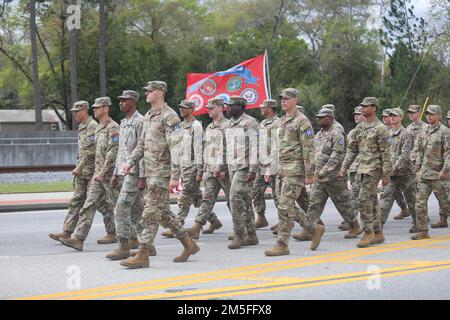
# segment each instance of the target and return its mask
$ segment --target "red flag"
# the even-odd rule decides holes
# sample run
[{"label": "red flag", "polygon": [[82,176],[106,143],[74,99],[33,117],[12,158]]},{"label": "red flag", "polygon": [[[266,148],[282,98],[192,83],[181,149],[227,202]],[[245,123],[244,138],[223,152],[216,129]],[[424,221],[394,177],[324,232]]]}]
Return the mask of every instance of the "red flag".
[{"label": "red flag", "polygon": [[223,98],[226,102],[233,95],[239,95],[247,99],[247,108],[257,108],[265,100],[269,98],[269,93],[266,72],[266,55],[264,54],[241,63],[225,71],[208,74],[202,73],[190,73],[187,77],[187,81],[186,100],[194,101],[197,104],[193,115],[199,115],[207,113],[206,106],[209,99],[216,98]]}]

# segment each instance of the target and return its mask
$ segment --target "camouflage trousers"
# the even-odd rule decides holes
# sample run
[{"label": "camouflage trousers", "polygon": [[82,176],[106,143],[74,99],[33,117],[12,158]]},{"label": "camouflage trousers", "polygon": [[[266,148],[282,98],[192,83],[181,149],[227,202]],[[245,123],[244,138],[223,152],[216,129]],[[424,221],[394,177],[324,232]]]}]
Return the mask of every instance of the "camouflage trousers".
[{"label": "camouflage trousers", "polygon": [[144,195],[144,191],[138,190],[139,178],[136,174],[130,174],[125,176],[116,205],[114,214],[117,237],[120,242],[124,242],[130,239],[134,239],[142,232],[142,228],[139,222],[141,218],[145,202]]},{"label": "camouflage trousers", "polygon": [[336,179],[326,182],[314,182],[310,193],[309,206],[306,216],[306,224],[304,228],[312,233],[316,229],[316,224],[320,218],[324,210],[328,198],[331,198],[332,201],[345,222],[349,224],[355,221],[356,217],[356,212],[353,207],[348,205],[350,202],[351,197],[349,189],[348,190],[347,180],[341,179]]},{"label": "camouflage trousers", "polygon": [[417,228],[421,231],[428,231],[428,225],[427,221],[428,213],[428,199],[432,191],[437,198],[441,209],[443,214],[450,215],[450,202],[448,188],[446,188],[446,183],[448,183],[448,180],[437,180],[419,179],[417,186],[416,207],[416,224]]},{"label": "camouflage trousers", "polygon": [[97,182],[93,180],[89,182],[86,199],[79,213],[79,219],[74,232],[74,237],[81,240],[85,240],[89,232],[97,210],[102,207],[101,212],[103,216],[103,221],[105,225],[105,229],[108,234],[113,234],[116,232],[114,218],[114,209],[121,186],[123,180],[121,180],[118,186],[112,189],[109,179],[106,179],[102,182]]},{"label": "camouflage trousers", "polygon": [[265,193],[268,187],[271,187],[272,191],[272,195],[274,200],[275,205],[278,209],[278,198],[276,190],[276,176],[274,175],[270,176],[269,182],[266,182],[263,175],[258,174],[254,182],[253,183],[253,187],[251,192],[251,196],[254,210],[256,214],[265,214],[266,210]]},{"label": "camouflage trousers", "polygon": [[230,177],[228,171],[226,171],[225,178],[222,180],[218,178],[213,176],[213,173],[208,172],[204,174],[205,188],[203,194],[201,205],[195,220],[203,225],[208,221],[210,222],[214,220],[216,216],[213,210],[215,204],[218,196],[221,189],[224,190],[225,196],[227,200],[227,205],[231,213],[230,202],[230,190],[231,186]]},{"label": "camouflage trousers", "polygon": [[[401,210],[405,211],[408,209],[412,209],[408,205],[404,195],[397,184],[395,188],[390,187],[390,185],[387,186],[382,186],[380,193],[380,199],[384,199],[387,197],[392,197],[400,208]],[[385,194],[388,193],[390,194]]]},{"label": "camouflage trousers", "polygon": [[201,206],[200,205],[202,200],[202,192],[200,189],[200,183],[197,179],[197,175],[196,173],[187,175],[182,175],[182,189],[179,197],[177,201],[179,211],[177,215],[177,219],[184,225],[186,217],[188,216],[191,205],[197,208]]},{"label": "camouflage trousers", "polygon": [[351,206],[356,215],[359,213],[358,197],[359,197],[360,186],[359,175],[355,172],[351,172],[349,175],[350,187],[351,185],[350,194],[351,195],[350,204]]},{"label": "camouflage trousers", "polygon": [[303,203],[302,197],[302,192],[306,193],[304,182],[304,177],[300,176],[279,177],[279,193],[278,216],[279,220],[278,231],[278,240],[286,244],[288,244],[291,233],[294,226],[294,221],[298,220],[302,226],[306,226],[306,218],[305,213],[301,210],[296,209],[296,202]]},{"label": "camouflage trousers", "polygon": [[146,202],[140,223],[143,229],[142,233],[138,237],[140,243],[149,245],[149,246],[153,245],[160,224],[164,229],[170,229],[178,239],[185,232],[182,226],[170,209],[170,205],[169,178],[157,177],[147,177],[147,183],[148,193]]},{"label": "camouflage trousers", "polygon": [[360,181],[361,185],[358,200],[358,204],[362,222],[363,222],[365,231],[371,232],[376,231],[382,231],[382,227],[381,214],[379,205],[377,191],[378,193],[378,184],[381,178],[376,177],[366,174],[360,174]]},{"label": "camouflage trousers", "polygon": [[394,201],[399,194],[403,200],[403,196],[404,197],[413,219],[413,223],[415,223],[416,211],[415,212],[416,192],[416,177],[414,173],[411,173],[410,175],[390,177],[390,184],[383,187],[380,196],[380,207],[382,223],[385,224],[388,218],[393,205]]},{"label": "camouflage trousers", "polygon": [[[447,194],[450,194],[450,180],[448,179],[446,180],[442,180],[443,186],[444,184],[444,189],[446,190]],[[439,215],[441,216],[445,216],[446,217],[450,216],[450,212],[444,213],[443,209],[444,208],[440,207]]]},{"label": "camouflage trousers", "polygon": [[[302,189],[299,196],[295,201],[294,206],[295,215],[294,216],[295,223],[296,222],[300,224],[302,228],[306,228],[304,223],[306,218],[306,212],[308,211],[309,203],[309,196],[310,196],[306,189],[307,188],[302,188]],[[280,199],[281,195],[281,190],[282,178],[278,175],[276,178],[276,186],[275,191],[276,189],[277,198]],[[279,205],[279,199],[278,201],[278,207]]]},{"label": "camouflage trousers", "polygon": [[251,196],[252,182],[246,182],[246,177],[249,172],[249,168],[245,168],[230,173],[231,182],[230,193],[230,204],[233,223],[234,233],[243,237],[255,233],[255,218],[252,206]]}]

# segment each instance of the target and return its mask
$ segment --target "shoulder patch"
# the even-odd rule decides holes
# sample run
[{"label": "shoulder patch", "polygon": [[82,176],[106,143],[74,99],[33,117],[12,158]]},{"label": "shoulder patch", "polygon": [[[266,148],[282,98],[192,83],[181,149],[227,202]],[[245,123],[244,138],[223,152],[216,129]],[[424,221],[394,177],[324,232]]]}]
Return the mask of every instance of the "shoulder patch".
[{"label": "shoulder patch", "polygon": [[390,146],[391,145],[393,141],[391,136],[388,136],[387,138],[387,142]]},{"label": "shoulder patch", "polygon": [[338,144],[343,145],[344,145],[345,142],[343,138],[342,138],[338,140]]},{"label": "shoulder patch", "polygon": [[96,140],[96,136],[94,135],[89,136],[87,137],[88,141],[90,141],[94,142]]},{"label": "shoulder patch", "polygon": [[117,131],[115,131],[111,133],[112,140],[114,143],[118,143],[119,141],[119,132]]},{"label": "shoulder patch", "polygon": [[305,132],[306,135],[308,136],[312,136],[313,134],[313,130],[311,129],[307,129]]}]

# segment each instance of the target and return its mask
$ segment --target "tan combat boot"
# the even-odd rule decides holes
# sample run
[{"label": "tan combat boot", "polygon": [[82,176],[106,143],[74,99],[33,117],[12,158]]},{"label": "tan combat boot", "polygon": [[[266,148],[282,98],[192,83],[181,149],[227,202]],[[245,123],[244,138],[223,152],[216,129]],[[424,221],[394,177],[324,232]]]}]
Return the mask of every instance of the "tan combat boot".
[{"label": "tan combat boot", "polygon": [[165,231],[162,234],[162,236],[169,238],[174,238],[175,236],[171,230],[169,229]]},{"label": "tan combat boot", "polygon": [[346,239],[352,239],[357,238],[360,233],[360,226],[357,220],[356,220],[351,223],[350,224],[350,228],[348,232],[344,237]]},{"label": "tan combat boot", "polygon": [[118,247],[114,250],[106,255],[106,258],[112,260],[122,260],[127,258],[130,257],[130,250],[129,241],[124,241],[126,242],[120,242],[118,243]]},{"label": "tan combat boot", "polygon": [[70,247],[79,251],[82,251],[83,249],[83,242],[85,241],[75,238],[71,238],[67,239],[60,239],[60,242],[64,245],[68,247]]},{"label": "tan combat boot", "polygon": [[441,214],[439,222],[436,223],[431,225],[432,228],[446,228],[448,227],[447,216],[442,216]]},{"label": "tan combat boot", "polygon": [[[156,256],[157,254],[157,253],[156,249],[154,245],[150,245],[152,246],[149,246],[149,256]],[[137,251],[131,251],[130,254],[131,257],[133,257],[139,252]]]},{"label": "tan combat boot", "polygon": [[405,218],[410,216],[411,215],[408,209],[401,209],[400,213],[396,216],[395,215],[394,220],[401,220]]},{"label": "tan combat boot", "polygon": [[203,231],[204,234],[211,234],[216,230],[220,229],[223,226],[221,222],[218,218],[216,218],[210,222],[209,228]]},{"label": "tan combat boot", "polygon": [[149,246],[145,244],[141,244],[138,251],[136,255],[120,262],[120,265],[131,269],[142,268],[149,268],[150,265],[149,260]]},{"label": "tan combat boot", "polygon": [[265,214],[258,214],[257,216],[257,220],[255,224],[255,228],[257,229],[267,227],[269,224],[265,216]]},{"label": "tan combat boot", "polygon": [[243,245],[244,241],[244,236],[241,234],[237,234],[235,233],[231,243],[228,246],[229,249],[238,249]]},{"label": "tan combat boot", "polygon": [[307,231],[308,230],[303,229],[301,232],[293,235],[293,238],[299,241],[311,241],[313,236],[312,233]]},{"label": "tan combat boot", "polygon": [[55,234],[50,232],[49,237],[52,239],[56,241],[60,241],[62,239],[70,239],[72,233],[68,233],[70,232],[63,231],[63,232]]},{"label": "tan combat boot", "polygon": [[338,230],[339,229],[342,231],[348,231],[350,228],[350,226],[344,221],[338,226]]},{"label": "tan combat boot", "polygon": [[273,231],[273,230],[278,229],[278,223],[272,226],[271,227],[270,229]]},{"label": "tan combat boot", "polygon": [[384,236],[383,231],[378,231],[374,232],[374,237],[370,244],[380,244],[384,242],[385,242],[385,240]]},{"label": "tan combat boot", "polygon": [[365,231],[363,236],[359,242],[358,241],[357,247],[362,248],[368,247],[371,243],[374,238],[374,232],[366,231]]},{"label": "tan combat boot", "polygon": [[311,250],[316,250],[320,243],[322,237],[325,231],[325,227],[319,224],[316,227],[315,231],[312,234],[312,239],[310,247]]},{"label": "tan combat boot", "polygon": [[184,232],[182,236],[178,238],[182,244],[184,248],[184,249],[179,257],[174,258],[174,262],[178,263],[179,262],[186,262],[190,256],[191,255],[195,255],[200,249],[197,244],[193,241],[187,232]]},{"label": "tan combat boot", "polygon": [[192,239],[197,240],[199,239],[200,233],[202,231],[202,227],[203,225],[199,222],[195,222],[194,226],[185,230],[188,232]]},{"label": "tan combat boot", "polygon": [[97,240],[97,243],[100,244],[108,244],[117,243],[118,241],[116,237],[116,236],[115,232],[114,234],[107,234],[102,238]]},{"label": "tan combat boot", "polygon": [[278,240],[275,245],[275,246],[270,249],[265,251],[265,255],[268,256],[274,256],[289,255],[289,249],[287,244],[279,240]]},{"label": "tan combat boot", "polygon": [[131,250],[132,249],[138,249],[140,245],[139,240],[135,238],[131,238],[128,243]]},{"label": "tan combat boot", "polygon": [[413,226],[410,228],[409,233],[419,233],[420,231],[414,223]]},{"label": "tan combat boot", "polygon": [[430,237],[427,231],[422,231],[411,237],[412,240],[422,240],[429,239]]},{"label": "tan combat boot", "polygon": [[248,234],[243,243],[242,246],[247,246],[258,245],[259,241],[258,236],[257,238],[256,232],[253,232]]}]

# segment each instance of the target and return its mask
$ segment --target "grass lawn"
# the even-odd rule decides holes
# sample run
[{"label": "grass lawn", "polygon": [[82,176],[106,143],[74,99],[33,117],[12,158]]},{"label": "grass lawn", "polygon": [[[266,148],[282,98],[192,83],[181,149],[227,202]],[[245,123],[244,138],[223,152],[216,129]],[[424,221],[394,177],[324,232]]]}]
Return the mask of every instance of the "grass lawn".
[{"label": "grass lawn", "polygon": [[28,193],[56,192],[68,192],[73,191],[73,187],[72,182],[56,182],[52,183],[31,183],[9,184],[4,184],[0,185],[0,194]]}]

